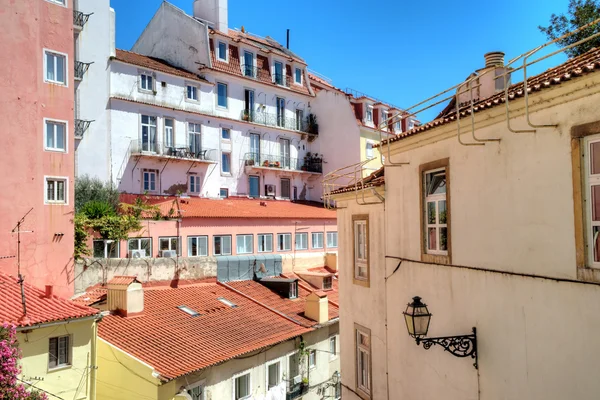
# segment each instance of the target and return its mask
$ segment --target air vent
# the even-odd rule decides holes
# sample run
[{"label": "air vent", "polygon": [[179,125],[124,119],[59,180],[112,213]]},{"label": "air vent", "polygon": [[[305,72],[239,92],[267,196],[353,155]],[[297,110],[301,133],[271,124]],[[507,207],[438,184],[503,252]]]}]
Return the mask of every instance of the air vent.
[{"label": "air vent", "polygon": [[238,307],[236,306],[238,305],[222,297],[220,297],[216,299],[218,300],[224,304],[232,308]]}]

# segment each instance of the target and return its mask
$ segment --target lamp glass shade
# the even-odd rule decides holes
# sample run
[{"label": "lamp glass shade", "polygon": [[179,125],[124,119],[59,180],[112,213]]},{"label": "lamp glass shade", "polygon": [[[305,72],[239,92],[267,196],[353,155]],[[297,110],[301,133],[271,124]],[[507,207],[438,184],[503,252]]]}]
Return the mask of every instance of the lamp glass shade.
[{"label": "lamp glass shade", "polygon": [[428,310],[426,304],[422,303],[420,297],[417,296],[413,298],[413,302],[409,303],[406,310],[403,314],[404,314],[408,332],[410,336],[417,338],[418,337],[426,336],[428,331],[431,315]]}]

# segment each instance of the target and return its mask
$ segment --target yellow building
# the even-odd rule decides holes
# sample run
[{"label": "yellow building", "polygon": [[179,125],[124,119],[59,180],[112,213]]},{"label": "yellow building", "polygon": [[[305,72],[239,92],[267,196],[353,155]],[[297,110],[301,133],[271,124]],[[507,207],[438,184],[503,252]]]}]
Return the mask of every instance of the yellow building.
[{"label": "yellow building", "polygon": [[22,353],[20,381],[28,388],[33,388],[47,393],[50,398],[57,398],[80,400],[96,400],[95,391],[96,363],[96,338],[97,324],[101,317],[98,310],[52,295],[52,286],[47,286],[45,291],[24,283],[22,296],[19,281],[12,276],[0,273],[0,294],[3,304],[0,308],[0,323],[6,322],[16,326],[19,347]]}]

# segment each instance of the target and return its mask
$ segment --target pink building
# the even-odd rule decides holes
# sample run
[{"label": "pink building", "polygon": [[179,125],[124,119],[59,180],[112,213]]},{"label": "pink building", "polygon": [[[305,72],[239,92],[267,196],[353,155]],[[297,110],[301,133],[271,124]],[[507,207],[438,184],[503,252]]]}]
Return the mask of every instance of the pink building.
[{"label": "pink building", "polygon": [[73,292],[73,209],[74,143],[73,139],[74,111],[74,16],[72,0],[4,0],[0,16],[0,51],[7,56],[6,61],[0,64],[0,72],[4,78],[0,84],[3,95],[0,109],[4,120],[4,151],[0,159],[0,172],[4,192],[0,199],[0,270],[12,274],[17,274],[17,235],[11,232],[19,220],[28,213],[21,230],[30,232],[21,234],[21,271],[26,281],[35,286],[54,285],[56,294],[69,297]]}]

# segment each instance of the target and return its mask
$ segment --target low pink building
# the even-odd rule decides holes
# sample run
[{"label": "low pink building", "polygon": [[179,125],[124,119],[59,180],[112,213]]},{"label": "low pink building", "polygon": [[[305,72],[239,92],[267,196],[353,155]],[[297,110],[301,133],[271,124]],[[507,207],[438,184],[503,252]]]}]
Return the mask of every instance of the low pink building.
[{"label": "low pink building", "polygon": [[27,214],[22,227],[20,253],[21,271],[26,281],[35,286],[54,285],[56,294],[70,297],[73,293],[73,211],[74,141],[73,137],[74,121],[74,19],[73,2],[65,0],[15,0],[4,2],[0,16],[0,51],[7,56],[0,66],[2,97],[1,112],[4,117],[4,150],[0,160],[0,171],[4,192],[0,199],[0,270],[10,274],[17,274],[17,236],[13,231],[19,220]]},{"label": "low pink building", "polygon": [[160,196],[151,196],[124,194],[120,197],[123,203],[133,204],[139,196],[147,204],[155,206],[158,211],[149,214],[143,223],[144,227],[140,232],[132,233],[128,242],[114,243],[101,240],[93,240],[93,256],[97,258],[158,257],[189,257],[267,254],[293,255],[299,259],[337,251],[337,229],[336,212],[326,209],[319,203],[253,199],[232,197],[223,199],[211,199],[192,197]]}]

